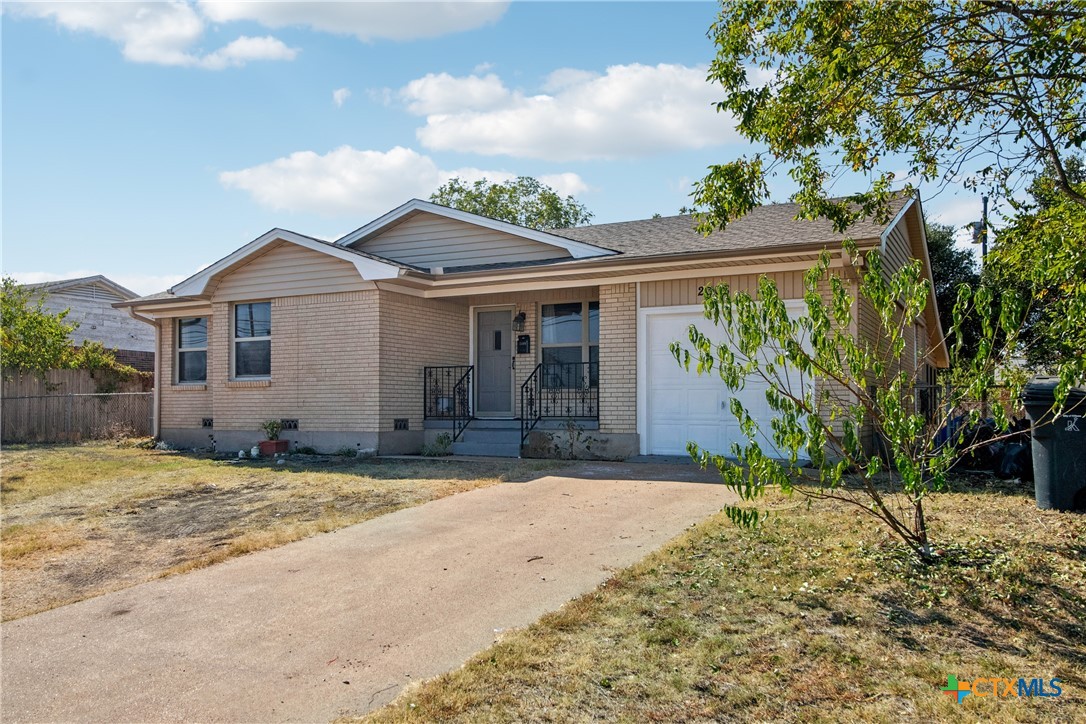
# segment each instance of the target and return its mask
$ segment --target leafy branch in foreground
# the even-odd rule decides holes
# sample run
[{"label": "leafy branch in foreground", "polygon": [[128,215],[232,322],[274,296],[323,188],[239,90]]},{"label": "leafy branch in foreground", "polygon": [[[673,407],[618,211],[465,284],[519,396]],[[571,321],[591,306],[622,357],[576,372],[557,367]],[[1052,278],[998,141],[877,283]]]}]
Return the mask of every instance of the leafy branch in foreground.
[{"label": "leafy branch in foreground", "polygon": [[[1070,202],[1086,206],[1086,196],[1069,174],[1068,157],[1086,142],[1086,64],[1086,4],[1079,0],[1026,3],[985,0],[947,0],[943,2],[858,2],[771,0],[738,0],[726,4],[709,32],[718,49],[707,76],[725,91],[717,109],[731,114],[741,135],[765,151],[712,167],[695,189],[695,203],[707,211],[703,230],[721,227],[770,199],[766,177],[785,171],[798,188],[792,199],[800,204],[803,218],[827,217],[843,232],[855,218],[885,216],[900,177],[946,185],[963,176],[969,185],[984,186],[998,197],[1011,197],[1016,185],[1046,165],[1051,169],[1054,185]],[[861,174],[868,189],[842,199],[828,198],[833,183],[847,174]],[[885,171],[888,162],[905,173]]]},{"label": "leafy branch in foreground", "polygon": [[[997,300],[988,290],[962,294],[955,309],[954,352],[962,351],[962,321],[973,314],[982,320],[978,354],[960,362],[965,385],[951,390],[945,404],[936,409],[917,386],[917,373],[911,364],[914,324],[928,304],[929,287],[918,260],[887,273],[877,251],[862,253],[850,242],[845,245],[847,260],[839,272],[829,251],[804,275],[804,313],[793,318],[772,279],[760,277],[756,297],[723,284],[705,290],[705,318],[723,332],[723,340],[716,343],[694,325],[689,328],[689,347],[673,342],[671,352],[687,371],[693,362],[698,374],[715,374],[734,392],[755,381],[766,384],[765,398],[774,417],[769,430],[763,430],[736,396],[729,405],[748,443],[733,443],[728,457],[690,443],[687,450],[702,466],[715,465],[726,484],[747,502],[759,498],[767,486],[778,486],[784,493],[845,501],[880,520],[924,562],[936,558],[923,505],[930,494],[947,488],[947,471],[974,447],[965,440],[965,428],[980,421],[980,412],[974,404],[953,439],[945,440],[938,435],[948,422],[991,387],[1003,350],[1012,349],[1023,311],[1016,295],[1008,294]],[[854,332],[859,310],[877,320],[877,332],[864,338]],[[1011,424],[1007,412],[998,405],[993,409],[996,427],[1005,433]],[[734,523],[752,526],[759,515],[727,510]],[[801,468],[800,458],[808,458],[814,474]],[[931,351],[922,349],[917,357],[927,358]]]}]

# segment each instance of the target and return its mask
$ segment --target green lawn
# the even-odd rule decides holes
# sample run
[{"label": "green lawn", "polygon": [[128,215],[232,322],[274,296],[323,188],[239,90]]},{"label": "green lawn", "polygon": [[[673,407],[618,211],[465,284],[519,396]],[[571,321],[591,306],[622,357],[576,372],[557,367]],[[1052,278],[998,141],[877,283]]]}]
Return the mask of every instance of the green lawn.
[{"label": "green lawn", "polygon": [[[835,503],[799,504],[797,500],[773,499],[776,512],[758,532],[738,529],[718,515],[602,586],[527,629],[511,633],[457,671],[414,687],[371,717],[373,721],[826,721],[1086,721],[1086,515],[1037,511],[1028,488],[974,479],[971,488],[931,498],[930,517],[937,539],[959,543],[957,564],[917,570],[879,525]],[[971,681],[978,677],[1062,679],[1059,698],[967,697],[960,706],[941,692],[950,674]]]}]

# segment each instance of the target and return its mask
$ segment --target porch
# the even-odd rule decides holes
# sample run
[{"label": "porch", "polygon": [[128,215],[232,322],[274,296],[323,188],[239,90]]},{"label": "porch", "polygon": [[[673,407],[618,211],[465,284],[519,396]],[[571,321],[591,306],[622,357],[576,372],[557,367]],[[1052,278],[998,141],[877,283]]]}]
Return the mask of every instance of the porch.
[{"label": "porch", "polygon": [[485,388],[487,382],[476,380],[476,365],[455,365],[424,368],[424,430],[441,430],[451,436],[453,453],[467,455],[519,456],[535,430],[551,437],[558,431],[568,435],[599,429],[599,362],[542,362],[535,365],[510,400],[513,415],[477,414],[479,394],[490,396],[493,402],[494,390]]}]

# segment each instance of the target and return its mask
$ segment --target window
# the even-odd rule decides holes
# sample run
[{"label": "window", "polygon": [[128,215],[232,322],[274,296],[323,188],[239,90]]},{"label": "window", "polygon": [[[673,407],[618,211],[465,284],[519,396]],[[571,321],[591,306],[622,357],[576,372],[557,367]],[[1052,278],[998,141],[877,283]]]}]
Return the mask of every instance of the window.
[{"label": "window", "polygon": [[269,377],[271,373],[271,319],[270,302],[236,304],[234,308],[234,378],[259,377]]},{"label": "window", "polygon": [[177,325],[177,383],[205,383],[207,376],[207,318],[179,318]]},{"label": "window", "polygon": [[544,385],[549,387],[578,386],[584,372],[583,368],[574,366],[589,362],[588,371],[591,386],[598,385],[599,337],[599,302],[574,302],[542,306],[541,338],[542,361],[544,365],[556,365],[550,370],[545,370]]}]

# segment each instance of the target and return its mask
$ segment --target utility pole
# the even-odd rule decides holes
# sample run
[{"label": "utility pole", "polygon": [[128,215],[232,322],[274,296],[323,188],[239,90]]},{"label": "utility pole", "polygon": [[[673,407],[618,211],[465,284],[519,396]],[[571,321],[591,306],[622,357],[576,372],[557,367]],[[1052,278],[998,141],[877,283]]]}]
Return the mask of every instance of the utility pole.
[{"label": "utility pole", "polygon": [[[982,258],[982,274],[986,263],[986,258],[988,247],[988,195],[982,196],[982,218],[979,224],[979,230],[974,223],[974,236],[973,243],[977,243],[981,244]],[[988,395],[986,389],[982,394],[982,418],[987,420],[988,414]]]}]

